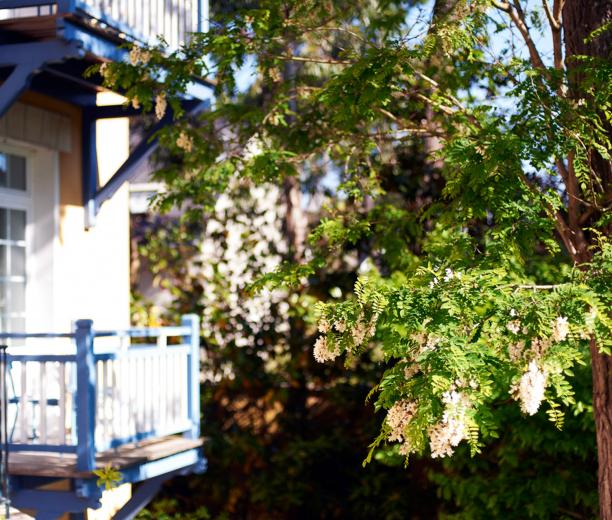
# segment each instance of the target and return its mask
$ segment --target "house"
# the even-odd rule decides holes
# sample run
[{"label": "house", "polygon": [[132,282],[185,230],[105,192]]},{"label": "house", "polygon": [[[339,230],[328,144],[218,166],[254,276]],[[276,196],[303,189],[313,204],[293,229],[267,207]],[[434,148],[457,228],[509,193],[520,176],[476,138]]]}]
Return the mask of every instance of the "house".
[{"label": "house", "polygon": [[[2,371],[2,445],[7,451],[0,464],[0,492],[16,508],[29,511],[38,519],[75,518],[133,518],[159,488],[162,482],[174,475],[202,471],[205,466],[200,437],[199,351],[199,325],[197,316],[187,316],[174,328],[130,329],[129,230],[129,199],[127,183],[152,153],[157,143],[147,137],[131,148],[129,117],[139,112],[125,106],[120,92],[109,92],[95,79],[82,76],[90,64],[127,59],[127,51],[117,46],[128,41],[151,42],[160,33],[175,47],[195,31],[202,30],[207,17],[205,0],[0,0],[0,341],[10,346]],[[209,86],[195,78],[183,103],[193,113],[206,108],[212,96]],[[98,484],[94,471],[109,466],[120,471],[122,485],[106,493]]]}]

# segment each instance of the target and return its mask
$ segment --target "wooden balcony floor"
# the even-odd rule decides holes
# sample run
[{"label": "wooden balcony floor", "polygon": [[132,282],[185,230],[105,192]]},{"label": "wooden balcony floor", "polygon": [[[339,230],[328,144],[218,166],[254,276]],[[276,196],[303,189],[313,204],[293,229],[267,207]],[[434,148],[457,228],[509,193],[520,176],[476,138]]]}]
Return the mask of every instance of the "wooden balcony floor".
[{"label": "wooden balcony floor", "polygon": [[[96,458],[97,469],[110,465],[119,470],[138,464],[154,461],[192,449],[202,447],[203,439],[192,440],[177,436],[169,436],[164,438],[141,442],[137,444],[128,444],[116,449],[101,453]],[[58,454],[34,452],[12,452],[9,456],[9,474],[13,475],[64,478],[88,478],[93,474],[76,471],[76,454]]]}]

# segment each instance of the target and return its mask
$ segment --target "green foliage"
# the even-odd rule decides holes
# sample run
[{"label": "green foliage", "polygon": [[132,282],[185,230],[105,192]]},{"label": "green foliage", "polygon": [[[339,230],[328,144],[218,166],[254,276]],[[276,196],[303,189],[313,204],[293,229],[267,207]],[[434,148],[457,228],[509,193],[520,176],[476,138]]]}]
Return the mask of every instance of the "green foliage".
[{"label": "green foliage", "polygon": [[[190,214],[214,212],[219,194],[231,190],[234,182],[284,188],[300,180],[310,195],[324,198],[303,260],[284,253],[272,269],[262,268],[260,255],[247,256],[255,275],[243,286],[229,286],[223,271],[213,269],[210,281],[228,298],[246,295],[245,289],[286,292],[294,318],[292,334],[313,342],[315,359],[329,362],[343,355],[348,380],[376,367],[376,380],[367,379],[383,420],[367,460],[389,461],[414,454],[446,457],[468,448],[473,457],[500,442],[508,400],[526,416],[547,417],[552,431],[567,427],[567,411],[579,406],[574,390],[574,372],[589,363],[589,343],[607,355],[610,351],[611,262],[609,160],[612,87],[610,62],[594,56],[567,56],[567,67],[540,62],[537,50],[523,53],[513,41],[524,36],[503,8],[486,1],[461,1],[449,9],[445,2],[436,2],[433,16],[425,15],[414,2],[307,2],[267,0],[248,9],[232,12],[210,31],[169,55],[163,45],[136,54],[132,64],[110,64],[101,71],[107,84],[122,87],[129,98],[147,109],[160,106],[160,91],[174,104],[193,74],[215,73],[218,99],[214,109],[196,121],[183,117],[177,108],[174,124],[159,135],[173,159],[158,175],[169,186],[158,207],[188,206]],[[337,301],[317,286],[350,258],[366,274]],[[259,72],[250,93],[235,97],[235,74],[248,55],[255,58]],[[298,342],[275,335],[271,342],[287,347],[275,360],[283,370],[303,354]],[[538,11],[509,10],[546,34],[545,20]],[[210,311],[223,321],[228,308]],[[553,505],[532,512],[544,517]],[[322,185],[332,177],[337,180],[331,188]],[[320,335],[315,339],[315,310]]]}]

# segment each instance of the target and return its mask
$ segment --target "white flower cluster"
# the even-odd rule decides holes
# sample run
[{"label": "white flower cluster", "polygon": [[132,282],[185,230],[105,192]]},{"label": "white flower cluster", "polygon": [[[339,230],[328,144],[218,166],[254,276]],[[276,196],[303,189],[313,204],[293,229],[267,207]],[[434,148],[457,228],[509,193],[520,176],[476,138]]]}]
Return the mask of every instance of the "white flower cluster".
[{"label": "white flower cluster", "polygon": [[[262,349],[258,354],[265,362],[266,371],[276,369],[287,355],[286,341],[289,331],[289,314],[290,306],[286,291],[278,289],[272,290],[265,289],[245,299],[243,295],[244,288],[261,274],[271,272],[281,264],[283,254],[287,252],[287,246],[282,229],[282,216],[285,209],[281,202],[279,189],[273,185],[252,187],[235,181],[230,187],[230,191],[217,199],[213,216],[207,221],[205,237],[200,247],[200,253],[193,263],[192,271],[202,280],[203,291],[202,302],[204,308],[203,329],[209,340],[222,347],[232,344],[241,347],[256,345],[261,347],[264,341],[256,337],[261,334],[274,333],[276,342],[273,349]],[[224,321],[220,323],[217,318],[219,307],[223,310]]]},{"label": "white flower cluster", "polygon": [[567,317],[557,317],[552,326],[552,337],[555,342],[560,342],[565,340],[569,332],[569,325]]},{"label": "white flower cluster", "polygon": [[[443,281],[447,283],[454,279],[461,280],[462,276],[462,273],[458,271],[454,271],[450,268],[446,268],[443,278]],[[432,289],[439,284],[439,279],[435,276],[429,284],[429,288]]]},{"label": "white flower cluster", "polygon": [[524,353],[525,347],[525,342],[521,340],[522,341],[518,341],[511,343],[508,347],[508,351],[510,359],[515,363],[519,361],[522,357]]},{"label": "white flower cluster", "polygon": [[329,349],[329,344],[326,336],[319,336],[316,341],[314,347],[313,354],[317,362],[322,363],[329,361],[333,361],[338,355],[338,351]]},{"label": "white flower cluster", "polygon": [[506,327],[511,333],[515,334],[515,335],[519,333],[521,329],[521,324],[519,320],[513,320],[509,322],[508,322],[506,326]]},{"label": "white flower cluster", "polygon": [[407,426],[413,418],[416,413],[418,408],[416,403],[407,399],[403,399],[398,401],[387,411],[386,422],[390,429],[388,440],[394,442],[405,443],[405,430]]},{"label": "white flower cluster", "polygon": [[365,340],[371,337],[375,334],[376,329],[376,325],[378,318],[378,314],[375,312],[369,322],[365,321],[363,314],[361,314],[357,322],[351,332],[353,340],[355,347],[359,347],[363,344]]},{"label": "white flower cluster", "polygon": [[531,361],[526,372],[522,376],[518,388],[513,389],[520,402],[521,409],[525,414],[533,415],[537,412],[544,397],[547,378],[545,372],[540,369],[535,361]]},{"label": "white flower cluster", "polygon": [[243,160],[248,161],[263,153],[263,143],[258,133],[254,135],[250,137],[245,146],[243,152]]},{"label": "white flower cluster", "polygon": [[167,101],[165,92],[161,92],[156,96],[155,105],[155,110],[156,118],[159,120],[163,119],[167,109]]},{"label": "white flower cluster", "polygon": [[181,132],[176,142],[177,147],[181,148],[183,150],[188,153],[192,151],[193,147],[193,142],[190,136],[185,132]]},{"label": "white flower cluster", "polygon": [[130,51],[129,56],[130,62],[133,66],[141,63],[145,66],[150,60],[151,56],[150,52],[139,47],[134,45]]},{"label": "white flower cluster", "polygon": [[456,446],[463,440],[468,437],[467,419],[467,412],[471,406],[469,399],[465,393],[454,390],[450,390],[444,394],[442,400],[445,405],[445,410],[441,421],[429,430],[430,446],[432,458],[444,457],[452,455]]}]

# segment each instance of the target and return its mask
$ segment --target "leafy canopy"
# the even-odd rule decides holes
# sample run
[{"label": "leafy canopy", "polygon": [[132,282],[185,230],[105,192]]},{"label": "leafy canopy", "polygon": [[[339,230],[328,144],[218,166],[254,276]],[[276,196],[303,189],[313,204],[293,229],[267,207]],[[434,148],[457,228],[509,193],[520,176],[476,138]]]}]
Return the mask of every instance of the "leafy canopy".
[{"label": "leafy canopy", "polygon": [[[99,71],[108,85],[122,88],[132,103],[163,116],[169,101],[175,123],[160,133],[160,140],[176,159],[157,174],[169,187],[156,203],[161,210],[182,204],[191,218],[213,209],[216,199],[236,177],[258,184],[282,184],[289,178],[335,180],[327,192],[326,215],[311,235],[309,252],[300,264],[287,264],[263,277],[257,285],[305,285],[348,247],[368,241],[372,258],[349,298],[317,306],[319,335],[313,355],[323,363],[344,355],[349,371],[365,349],[375,349],[388,368],[373,392],[377,408],[388,410],[380,434],[371,447],[388,446],[402,456],[426,452],[435,457],[449,456],[464,441],[475,454],[503,428],[495,412],[500,403],[515,399],[526,416],[544,409],[552,422],[561,429],[565,407],[575,402],[571,379],[576,365],[588,363],[588,344],[593,341],[602,352],[610,353],[612,248],[606,235],[609,225],[609,187],[591,164],[594,152],[608,162],[611,64],[586,57],[572,59],[570,68],[544,60],[529,36],[526,53],[515,41],[527,30],[549,37],[545,13],[537,7],[525,12],[501,3],[478,0],[437,4],[433,15],[417,3],[382,1],[369,3],[264,0],[252,8],[233,12],[207,34],[198,34],[183,48],[170,53],[163,43],[152,49],[133,48],[131,64],[107,64]],[[414,207],[391,194],[383,181],[397,166],[397,148],[423,142],[434,171],[442,171],[442,192]],[[196,119],[186,115],[178,102],[192,76],[215,76],[216,106]],[[257,65],[258,102],[236,95],[236,72],[253,56]],[[418,234],[418,245],[402,238]]]}]

